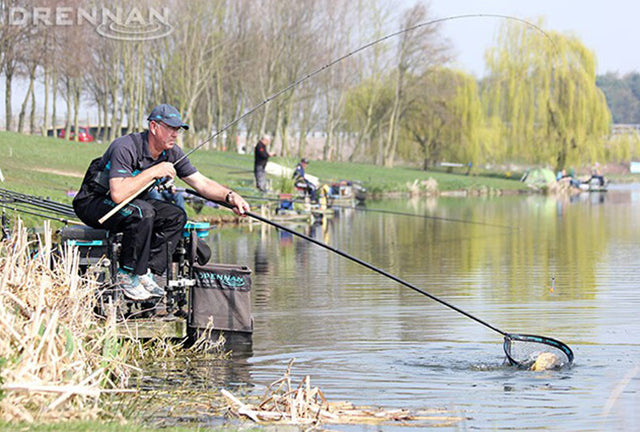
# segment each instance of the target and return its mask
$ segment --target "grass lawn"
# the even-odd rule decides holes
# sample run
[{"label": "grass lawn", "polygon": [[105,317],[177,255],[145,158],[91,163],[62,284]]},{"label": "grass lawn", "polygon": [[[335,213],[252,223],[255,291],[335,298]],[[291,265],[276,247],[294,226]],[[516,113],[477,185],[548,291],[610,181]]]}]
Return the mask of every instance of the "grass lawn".
[{"label": "grass lawn", "polygon": [[[89,162],[103,153],[108,145],[96,143],[77,143],[50,137],[28,136],[10,132],[0,132],[0,168],[5,177],[4,188],[70,202],[70,198],[66,196],[66,190],[77,190]],[[358,181],[371,192],[408,192],[408,184],[432,178],[436,180],[440,191],[487,188],[497,190],[526,190],[526,186],[519,181],[505,178],[503,174],[472,175],[456,174],[437,171],[424,171],[407,167],[388,168],[358,163],[311,161],[306,171],[326,182],[341,180]],[[189,156],[193,163],[204,174],[227,186],[238,189],[246,195],[257,195],[253,178],[253,155],[243,155],[227,152],[200,150]],[[292,158],[273,157],[272,161],[287,166],[294,167],[298,159]]]}]

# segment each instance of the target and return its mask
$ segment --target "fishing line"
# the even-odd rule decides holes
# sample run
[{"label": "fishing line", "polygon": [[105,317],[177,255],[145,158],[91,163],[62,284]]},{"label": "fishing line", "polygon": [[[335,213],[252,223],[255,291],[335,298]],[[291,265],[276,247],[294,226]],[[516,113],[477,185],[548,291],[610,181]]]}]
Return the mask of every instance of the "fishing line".
[{"label": "fishing line", "polygon": [[359,211],[372,212],[396,215],[407,216],[428,219],[450,222],[478,225],[499,228],[508,229],[512,229],[513,227],[505,225],[493,224],[483,222],[444,217],[425,215],[381,209],[373,209],[365,207],[354,207],[338,206],[334,205],[331,207],[347,209],[352,208]]},{"label": "fishing line", "polygon": [[[201,148],[206,144],[259,109],[278,97],[304,82],[336,64],[350,57],[375,45],[402,34],[427,26],[460,19],[479,18],[493,18],[510,20],[522,23],[544,34],[551,42],[555,46],[553,39],[540,27],[526,20],[512,16],[499,14],[495,14],[475,13],[477,14],[469,14],[450,16],[431,20],[390,33],[382,37],[365,44],[337,58],[308,74],[294,81],[282,89],[271,95],[214,133],[198,145],[186,153],[174,163],[174,165],[178,163]],[[141,193],[154,185],[156,180],[149,182],[140,189],[124,200],[101,218],[98,222],[103,223]]]},{"label": "fishing line", "polygon": [[[327,207],[329,208],[344,209],[349,209],[359,211],[380,213],[412,217],[442,221],[447,222],[452,222],[477,225],[508,229],[512,229],[513,227],[506,225],[492,224],[484,222],[473,221],[453,218],[425,215],[420,214],[396,211],[371,208],[359,206],[342,206],[333,204]],[[280,200],[276,198],[253,196],[248,196],[244,195],[243,197],[247,199],[279,202]],[[305,203],[304,201],[297,199],[293,199],[292,202],[301,203]]]}]

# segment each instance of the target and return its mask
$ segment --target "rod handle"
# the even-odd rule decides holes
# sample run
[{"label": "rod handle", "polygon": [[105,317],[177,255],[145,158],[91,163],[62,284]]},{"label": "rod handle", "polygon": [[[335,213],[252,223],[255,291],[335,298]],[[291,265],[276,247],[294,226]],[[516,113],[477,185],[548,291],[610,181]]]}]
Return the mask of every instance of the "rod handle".
[{"label": "rod handle", "polygon": [[144,186],[127,198],[121,202],[101,218],[98,221],[101,225],[117,212],[128,204],[145,190],[152,186],[156,181],[155,179],[149,182]]}]

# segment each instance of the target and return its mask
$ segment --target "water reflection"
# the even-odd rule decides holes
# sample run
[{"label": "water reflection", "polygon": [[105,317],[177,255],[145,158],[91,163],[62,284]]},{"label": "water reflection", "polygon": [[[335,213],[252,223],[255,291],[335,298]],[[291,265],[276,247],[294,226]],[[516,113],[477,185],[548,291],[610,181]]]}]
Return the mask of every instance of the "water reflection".
[{"label": "water reflection", "polygon": [[[350,400],[357,404],[418,409],[441,407],[467,418],[463,427],[483,429],[525,428],[608,429],[640,424],[637,413],[640,391],[640,377],[627,375],[638,367],[640,355],[640,324],[636,314],[640,305],[640,229],[636,221],[640,214],[640,188],[612,189],[605,193],[588,193],[573,197],[522,196],[468,199],[447,198],[369,203],[369,207],[436,217],[422,218],[347,209],[320,226],[301,225],[295,228],[391,273],[507,331],[547,335],[568,342],[577,356],[574,368],[537,374],[503,366],[502,336],[449,309],[333,253],[271,227],[234,227],[217,230],[210,238],[215,262],[248,264],[254,271],[252,296],[255,329],[250,357],[238,356],[227,365],[240,371],[214,372],[191,368],[192,380],[222,382],[229,376],[228,385],[251,384],[259,391],[283,374],[289,360],[295,357],[294,375],[309,375],[331,400]],[[611,407],[604,416],[603,407],[611,400]]]}]

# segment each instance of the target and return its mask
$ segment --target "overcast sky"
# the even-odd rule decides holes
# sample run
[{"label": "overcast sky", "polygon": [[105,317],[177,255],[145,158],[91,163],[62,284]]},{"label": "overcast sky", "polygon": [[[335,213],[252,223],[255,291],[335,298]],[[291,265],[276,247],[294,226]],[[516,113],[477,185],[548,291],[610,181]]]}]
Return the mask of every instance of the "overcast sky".
[{"label": "overcast sky", "polygon": [[[578,37],[586,47],[595,52],[598,66],[597,73],[618,72],[622,75],[631,72],[640,72],[640,2],[616,0],[448,0],[430,0],[431,16],[437,18],[478,13],[509,15],[524,19],[545,18],[545,28],[563,33],[569,33]],[[442,25],[443,34],[454,44],[459,66],[479,77],[484,74],[484,63],[483,56],[486,48],[495,44],[495,37],[501,23],[500,19],[479,17],[448,21]]]}]

